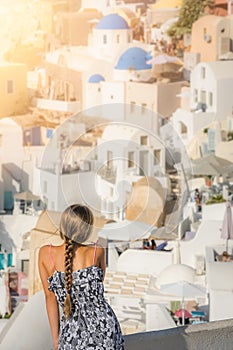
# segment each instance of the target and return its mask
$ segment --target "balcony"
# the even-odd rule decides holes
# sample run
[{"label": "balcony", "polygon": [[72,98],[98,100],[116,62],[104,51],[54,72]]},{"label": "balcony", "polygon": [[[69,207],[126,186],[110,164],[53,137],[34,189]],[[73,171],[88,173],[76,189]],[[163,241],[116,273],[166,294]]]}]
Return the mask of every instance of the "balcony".
[{"label": "balcony", "polygon": [[36,107],[40,109],[51,110],[53,110],[65,112],[77,113],[80,112],[80,102],[78,101],[69,101],[55,100],[40,98],[35,98],[34,101],[35,108]]}]

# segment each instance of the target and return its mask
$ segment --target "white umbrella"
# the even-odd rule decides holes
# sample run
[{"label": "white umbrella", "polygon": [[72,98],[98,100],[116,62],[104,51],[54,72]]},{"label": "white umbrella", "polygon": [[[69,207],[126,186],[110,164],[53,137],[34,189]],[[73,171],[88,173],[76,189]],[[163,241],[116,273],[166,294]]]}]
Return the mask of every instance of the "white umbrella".
[{"label": "white umbrella", "polygon": [[233,239],[233,226],[232,215],[231,204],[230,202],[226,202],[226,207],[225,211],[224,216],[222,227],[221,238],[226,239],[226,251],[228,251],[228,241],[229,239]]},{"label": "white umbrella", "polygon": [[219,175],[230,174],[233,170],[233,163],[223,158],[217,157],[216,155],[212,154],[199,159],[193,160],[192,163],[192,171],[193,175],[210,175],[214,176]]},{"label": "white umbrella", "polygon": [[40,200],[40,197],[36,195],[35,196],[32,192],[28,191],[23,191],[25,192],[18,193],[14,195],[14,199],[16,200],[20,200],[24,201],[25,205],[24,203],[25,208],[24,206],[24,213],[27,209],[27,203],[30,202],[36,201]]},{"label": "white umbrella", "polygon": [[18,193],[14,195],[14,197],[16,200],[31,201],[36,201],[40,199],[40,197],[36,195],[35,196],[32,192],[28,191],[26,191],[24,192]]},{"label": "white umbrella", "polygon": [[146,238],[145,239],[150,237],[152,230],[156,229],[155,226],[150,225],[144,222],[125,220],[121,221],[108,223],[105,224],[98,234],[99,236],[100,237],[111,240],[122,241],[134,241],[139,239]]},{"label": "white umbrella", "polygon": [[152,58],[151,60],[147,61],[147,64],[161,64],[172,63],[181,64],[182,66],[183,62],[180,59],[174,56],[170,56],[166,54],[161,54]]},{"label": "white umbrella", "polygon": [[191,298],[193,297],[205,295],[206,292],[205,289],[197,285],[190,283],[186,281],[179,281],[175,283],[165,284],[160,286],[160,291],[164,293],[175,295],[180,297],[182,301],[182,311],[183,309],[182,318],[182,325],[184,325],[184,299],[187,298]]}]

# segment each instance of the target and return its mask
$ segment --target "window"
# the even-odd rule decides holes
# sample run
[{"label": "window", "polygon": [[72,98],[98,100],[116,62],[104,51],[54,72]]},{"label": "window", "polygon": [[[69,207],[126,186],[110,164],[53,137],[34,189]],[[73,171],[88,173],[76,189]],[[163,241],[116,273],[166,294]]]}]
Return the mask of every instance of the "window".
[{"label": "window", "polygon": [[31,133],[32,135],[32,129],[28,129],[30,130],[25,130],[24,135],[24,144],[28,146],[32,144],[32,138]]},{"label": "window", "polygon": [[148,136],[141,136],[140,139],[140,144],[143,145],[148,145]]},{"label": "window", "polygon": [[160,164],[161,156],[161,151],[159,148],[158,150],[154,150],[154,165],[159,165]]},{"label": "window", "polygon": [[130,111],[132,114],[135,110],[135,108],[136,102],[132,101],[130,103]]},{"label": "window", "polygon": [[141,106],[141,110],[143,115],[146,111],[147,104],[146,103],[142,103]]},{"label": "window", "polygon": [[53,135],[53,129],[47,128],[46,130],[46,134],[47,138],[50,138],[51,139]]},{"label": "window", "polygon": [[105,33],[103,36],[103,44],[107,44],[107,35]]},{"label": "window", "polygon": [[21,271],[27,274],[28,276],[29,270],[29,260],[28,260],[24,259],[26,260],[21,260]]},{"label": "window", "polygon": [[216,130],[214,129],[208,129],[208,150],[211,151],[215,151],[216,137]]},{"label": "window", "polygon": [[180,131],[182,135],[188,134],[187,133],[187,126],[182,122],[180,122]]},{"label": "window", "polygon": [[130,168],[134,167],[134,159],[135,161],[134,156],[135,158],[135,153],[133,151],[129,151],[131,152],[128,152],[128,168]]},{"label": "window", "polygon": [[206,92],[207,91],[203,90],[201,92],[201,103],[206,103]]},{"label": "window", "polygon": [[213,93],[211,92],[209,92],[209,106],[213,106]]},{"label": "window", "polygon": [[205,42],[209,43],[213,40],[212,39],[211,35],[207,34],[207,28],[204,28],[203,31],[203,37]]},{"label": "window", "polygon": [[117,34],[116,39],[116,43],[119,44],[120,42],[120,36],[121,35]]},{"label": "window", "polygon": [[198,102],[198,90],[196,89],[194,89],[194,101],[195,103]]},{"label": "window", "polygon": [[221,37],[220,46],[220,51],[221,55],[224,54],[225,54],[230,51],[231,51],[231,41],[229,37]]},{"label": "window", "polygon": [[206,68],[205,67],[201,67],[201,78],[204,79],[206,78]]},{"label": "window", "polygon": [[110,167],[108,168],[112,167],[113,155],[112,151],[107,151],[107,167]]},{"label": "window", "polygon": [[14,90],[14,87],[13,80],[7,80],[7,94],[13,94]]},{"label": "window", "polygon": [[45,191],[43,191],[46,195],[47,191],[47,181],[44,181],[43,186],[43,190]]}]

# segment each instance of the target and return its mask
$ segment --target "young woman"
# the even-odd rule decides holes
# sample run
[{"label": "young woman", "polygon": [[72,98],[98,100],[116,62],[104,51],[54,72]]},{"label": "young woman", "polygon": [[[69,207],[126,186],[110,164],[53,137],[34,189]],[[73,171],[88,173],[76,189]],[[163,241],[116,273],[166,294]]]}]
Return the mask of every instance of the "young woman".
[{"label": "young woman", "polygon": [[[103,282],[105,270],[105,253],[103,248],[97,247],[97,244],[90,246],[84,244],[90,241],[93,225],[93,215],[89,208],[85,206],[76,204],[69,207],[62,213],[60,224],[60,232],[61,236],[64,240],[63,244],[59,246],[44,246],[40,249],[39,256],[39,270],[45,294],[47,311],[50,324],[54,348],[57,350],[89,350],[93,349],[124,350],[124,343],[119,324],[113,311],[104,298]],[[63,310],[60,318],[59,309]]]}]

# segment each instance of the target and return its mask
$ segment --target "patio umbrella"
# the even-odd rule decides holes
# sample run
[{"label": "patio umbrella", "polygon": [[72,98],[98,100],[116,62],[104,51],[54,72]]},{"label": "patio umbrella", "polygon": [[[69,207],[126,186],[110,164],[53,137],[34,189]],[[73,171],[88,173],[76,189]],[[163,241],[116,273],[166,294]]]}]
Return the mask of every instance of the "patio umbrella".
[{"label": "patio umbrella", "polygon": [[230,202],[226,202],[226,207],[224,215],[222,227],[221,234],[221,238],[226,239],[226,250],[228,253],[228,241],[229,239],[233,239],[233,228],[232,213],[231,204]]},{"label": "patio umbrella", "polygon": [[210,163],[206,163],[203,165],[204,164],[199,164],[195,165],[192,167],[192,171],[193,175],[198,175],[215,176],[220,175],[220,171],[222,171],[222,168],[220,169],[214,165]]},{"label": "patio umbrella", "polygon": [[111,240],[122,241],[132,241],[145,238],[145,239],[150,237],[151,233],[151,231],[155,229],[155,226],[150,225],[144,222],[125,220],[117,222],[106,223],[103,227],[99,232],[98,235],[103,238]]},{"label": "patio umbrella", "polygon": [[177,238],[177,234],[168,228],[169,227],[162,226],[158,228],[156,227],[152,227],[151,231],[151,235],[150,235],[149,239],[166,240],[175,240]]},{"label": "patio umbrella", "polygon": [[184,314],[184,318],[191,318],[192,316],[190,312],[188,310],[184,309],[180,309],[175,311],[175,316],[179,317],[177,318],[182,318],[183,316],[183,312]]},{"label": "patio umbrella", "polygon": [[233,163],[225,159],[216,156],[216,155],[212,154],[196,160],[192,160],[192,168],[191,170],[193,175],[208,175],[213,176],[222,175],[233,172]]},{"label": "patio umbrella", "polygon": [[14,195],[14,197],[16,200],[20,200],[29,201],[39,200],[40,198],[39,196],[35,195],[31,192],[29,191],[24,191],[26,192],[22,192]]},{"label": "patio umbrella", "polygon": [[178,58],[174,56],[170,56],[166,54],[160,54],[150,59],[152,60],[147,61],[147,64],[159,64],[174,63],[178,64],[183,65],[183,62]]},{"label": "patio umbrella", "polygon": [[160,286],[160,291],[164,293],[175,295],[181,298],[182,304],[182,308],[181,306],[182,312],[182,325],[186,324],[185,323],[185,313],[184,302],[185,298],[192,298],[198,296],[205,295],[206,290],[201,287],[186,281],[179,281],[174,283],[166,284]]},{"label": "patio umbrella", "polygon": [[27,203],[30,202],[40,200],[40,197],[36,195],[35,196],[32,192],[28,191],[25,191],[14,195],[14,199],[16,200],[20,200],[24,201],[24,207],[23,212],[26,212],[27,208]]}]

